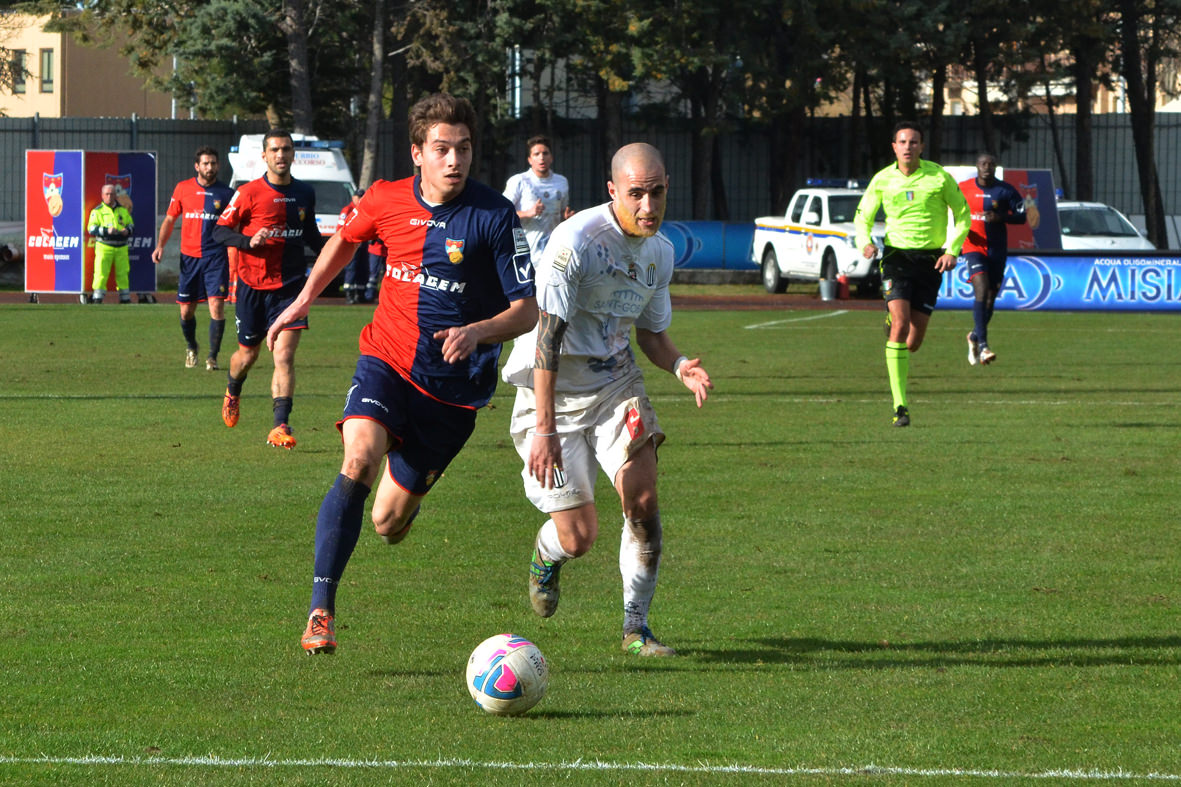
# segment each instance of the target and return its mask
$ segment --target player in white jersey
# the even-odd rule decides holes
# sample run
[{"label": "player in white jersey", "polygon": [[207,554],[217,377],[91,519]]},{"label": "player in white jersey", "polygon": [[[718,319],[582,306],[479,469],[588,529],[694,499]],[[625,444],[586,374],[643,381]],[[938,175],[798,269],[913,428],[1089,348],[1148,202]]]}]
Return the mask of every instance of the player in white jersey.
[{"label": "player in white jersey", "polygon": [[575,214],[569,204],[569,185],[565,177],[553,171],[552,143],[545,136],[534,136],[527,141],[529,170],[509,177],[503,193],[513,204],[525,232],[534,265],[539,261],[552,231],[560,222]]},{"label": "player in white jersey", "polygon": [[656,447],[664,441],[629,340],[634,325],[638,347],[653,364],[676,375],[702,406],[713,384],[699,360],[684,357],[666,332],[672,319],[668,286],[674,269],[672,244],[658,232],[665,210],[668,181],[662,157],[654,147],[641,143],[624,146],[614,155],[608,187],[611,202],[581,212],[555,229],[535,274],[540,321],[532,332],[518,339],[504,369],[504,379],[518,387],[510,431],[525,465],[522,472],[527,496],[538,509],[550,515],[536,537],[529,578],[530,599],[536,613],[546,618],[556,611],[559,595],[559,570],[565,562],[588,552],[598,536],[598,519],[594,501],[594,483],[600,466],[612,481],[623,507],[623,528],[620,555],[624,608],[623,651],[644,656],[669,656],[675,652],[657,640],[648,625],[648,611],[656,586],[663,537],[656,490]]}]

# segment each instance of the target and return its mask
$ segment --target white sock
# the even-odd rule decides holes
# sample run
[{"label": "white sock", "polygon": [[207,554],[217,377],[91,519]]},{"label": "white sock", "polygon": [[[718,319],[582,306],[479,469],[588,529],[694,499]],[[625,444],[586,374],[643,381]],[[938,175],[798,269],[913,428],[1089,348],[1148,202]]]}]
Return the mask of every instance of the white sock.
[{"label": "white sock", "polygon": [[625,634],[647,626],[649,608],[656,589],[661,552],[662,532],[660,517],[658,511],[652,519],[642,522],[630,520],[625,517],[622,533],[619,564],[623,585],[624,617],[623,630]]},{"label": "white sock", "polygon": [[574,556],[563,549],[555,522],[550,518],[543,524],[538,533],[535,544],[540,560],[560,565]]}]

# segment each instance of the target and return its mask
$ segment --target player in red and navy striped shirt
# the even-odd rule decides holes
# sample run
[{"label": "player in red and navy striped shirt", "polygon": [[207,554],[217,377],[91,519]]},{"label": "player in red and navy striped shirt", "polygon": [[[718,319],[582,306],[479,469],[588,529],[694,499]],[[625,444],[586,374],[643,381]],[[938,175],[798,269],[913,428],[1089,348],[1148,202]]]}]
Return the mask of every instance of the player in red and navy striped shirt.
[{"label": "player in red and navy striped shirt", "polygon": [[[239,347],[231,359],[222,413],[225,424],[232,428],[238,421],[240,392],[250,369],[256,361],[269,327],[302,289],[307,278],[306,245],[320,252],[324,243],[315,222],[315,192],[311,185],[293,178],[289,169],[294,159],[294,146],[289,132],[272,129],[263,140],[263,157],[268,171],[261,177],[243,184],[234,195],[214,229],[215,240],[239,249],[237,270],[238,280],[235,309]],[[297,444],[289,426],[295,380],[294,359],[302,329],[307,328],[307,318],[289,323],[280,337],[268,344],[274,355],[272,386],[274,425],[266,440],[273,446],[290,449]]]},{"label": "player in red and navy striped shirt", "polygon": [[224,304],[228,289],[228,257],[226,247],[213,239],[213,227],[230,200],[234,190],[218,180],[219,154],[214,148],[206,146],[196,150],[194,161],[196,176],[179,182],[175,187],[158,235],[157,247],[152,254],[153,263],[159,264],[177,219],[181,219],[180,260],[177,301],[179,305],[182,334],[186,342],[186,368],[196,367],[199,347],[196,338],[196,304],[206,300],[210,314],[209,341],[206,370],[218,370],[217,360],[224,331]]},{"label": "player in red and navy striped shirt", "polygon": [[337,587],[360,533],[365,502],[386,457],[388,472],[382,477],[371,512],[377,533],[389,544],[400,542],[408,533],[420,502],[473,432],[477,410],[488,402],[495,388],[500,344],[530,330],[538,319],[529,249],[512,204],[494,189],[468,179],[477,120],[469,101],[438,93],[417,103],[410,112],[411,153],[421,175],[395,182],[379,181],[370,187],[341,231],[329,239],[300,296],[271,326],[267,343],[277,340],[284,328],[306,317],[310,303],[348,262],[358,245],[380,237],[388,250],[385,274],[373,320],[360,334],[360,356],[339,425],[344,443],[343,468],[322,503],[317,520],[313,590],[309,619],[301,644],[309,654],[335,651],[334,613]]},{"label": "player in red and navy striped shirt", "polygon": [[995,301],[1003,282],[1007,259],[1007,225],[1026,223],[1024,199],[1014,186],[995,177],[997,162],[993,154],[981,153],[976,160],[977,176],[958,184],[968,203],[971,215],[971,226],[961,253],[967,264],[968,276],[974,291],[974,330],[967,335],[969,363],[988,365],[996,359],[996,353],[989,347],[987,329],[993,314]]}]

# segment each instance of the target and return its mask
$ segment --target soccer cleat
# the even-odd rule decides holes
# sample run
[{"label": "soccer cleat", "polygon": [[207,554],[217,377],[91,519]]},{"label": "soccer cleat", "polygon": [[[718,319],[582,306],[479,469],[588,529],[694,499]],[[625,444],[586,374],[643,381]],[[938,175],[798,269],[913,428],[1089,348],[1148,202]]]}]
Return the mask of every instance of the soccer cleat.
[{"label": "soccer cleat", "polygon": [[656,639],[652,631],[646,625],[637,630],[625,634],[622,641],[622,650],[626,653],[633,655],[647,657],[665,657],[675,655],[675,650],[663,644]]},{"label": "soccer cleat", "polygon": [[529,595],[531,604],[536,614],[542,617],[550,617],[555,613],[558,605],[560,592],[559,583],[561,564],[545,561],[541,559],[535,546],[529,571]]},{"label": "soccer cleat", "polygon": [[986,345],[980,347],[980,364],[987,365],[993,362],[997,358],[996,354]]},{"label": "soccer cleat", "polygon": [[904,406],[899,406],[894,413],[892,422],[893,426],[900,427],[905,427],[910,425],[910,421],[908,408]]},{"label": "soccer cleat", "polygon": [[968,361],[970,365],[976,365],[981,362],[981,349],[974,331],[967,334],[968,350]]},{"label": "soccer cleat", "polygon": [[224,394],[222,413],[223,421],[227,427],[233,427],[238,423],[239,417],[239,401],[240,397],[231,395],[228,391]]},{"label": "soccer cleat", "polygon": [[330,655],[334,653],[337,645],[335,635],[334,616],[325,609],[314,609],[310,616],[304,633],[301,639],[301,644],[306,653],[310,656],[322,653]]},{"label": "soccer cleat", "polygon": [[187,348],[185,356],[185,368],[195,368],[197,365],[197,349]]},{"label": "soccer cleat", "polygon": [[213,357],[208,357],[205,363],[205,367],[207,371],[214,371],[220,368],[218,364],[217,359]]},{"label": "soccer cleat", "polygon": [[272,429],[267,438],[267,443],[275,447],[291,450],[296,446],[296,440],[293,435],[290,427],[286,424],[280,424]]}]

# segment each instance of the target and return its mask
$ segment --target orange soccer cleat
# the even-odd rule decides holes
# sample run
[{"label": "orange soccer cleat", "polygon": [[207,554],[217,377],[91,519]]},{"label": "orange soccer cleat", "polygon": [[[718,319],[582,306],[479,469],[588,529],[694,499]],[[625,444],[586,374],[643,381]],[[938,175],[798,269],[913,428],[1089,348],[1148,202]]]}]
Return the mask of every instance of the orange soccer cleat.
[{"label": "orange soccer cleat", "polygon": [[280,424],[272,429],[268,435],[267,442],[272,446],[290,450],[296,446],[296,440],[293,435],[290,427],[286,424]]}]

